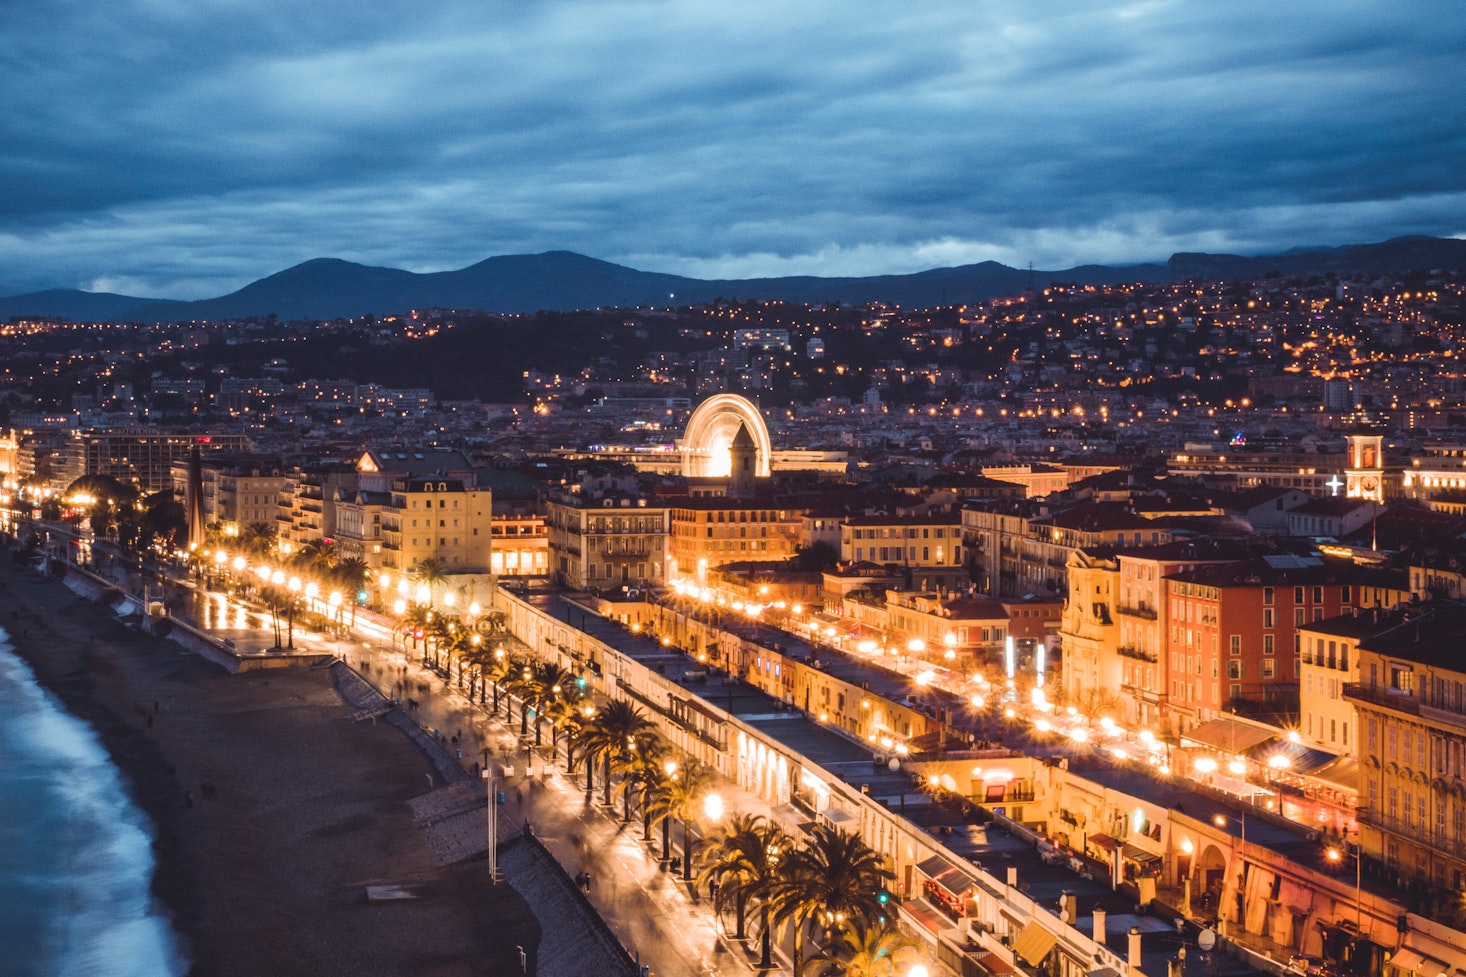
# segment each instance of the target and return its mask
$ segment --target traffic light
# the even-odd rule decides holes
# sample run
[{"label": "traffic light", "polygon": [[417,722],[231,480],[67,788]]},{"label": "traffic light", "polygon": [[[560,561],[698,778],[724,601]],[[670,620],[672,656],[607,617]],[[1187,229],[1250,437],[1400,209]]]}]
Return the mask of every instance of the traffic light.
[{"label": "traffic light", "polygon": [[877,894],[877,900],[880,905],[884,906],[888,904],[890,900],[890,894],[887,890],[883,889]]},{"label": "traffic light", "polygon": [[581,690],[586,689],[588,682],[583,673],[577,677],[576,682],[577,687]]}]

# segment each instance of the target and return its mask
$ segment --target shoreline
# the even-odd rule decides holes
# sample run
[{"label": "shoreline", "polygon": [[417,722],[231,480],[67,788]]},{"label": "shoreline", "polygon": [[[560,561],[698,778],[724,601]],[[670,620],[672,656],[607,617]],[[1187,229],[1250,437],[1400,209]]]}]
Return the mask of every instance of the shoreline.
[{"label": "shoreline", "polygon": [[[406,802],[424,791],[433,766],[417,746],[390,724],[355,723],[327,668],[299,668],[233,675],[168,640],[152,638],[122,624],[108,607],[78,597],[65,584],[17,564],[0,555],[0,621],[41,685],[96,731],[136,805],[152,822],[156,867],[150,891],[167,916],[190,975],[415,973],[441,975],[519,972],[519,946],[538,946],[539,924],[525,902],[507,886],[488,887],[486,862],[474,860],[444,867],[435,862]],[[409,887],[417,899],[368,904],[364,888],[377,884]]]}]

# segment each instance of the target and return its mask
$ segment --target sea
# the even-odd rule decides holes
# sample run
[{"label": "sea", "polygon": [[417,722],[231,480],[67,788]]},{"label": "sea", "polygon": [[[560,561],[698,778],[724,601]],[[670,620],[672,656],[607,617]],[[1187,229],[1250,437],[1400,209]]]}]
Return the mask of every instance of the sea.
[{"label": "sea", "polygon": [[0,629],[0,973],[7,977],[173,977],[188,971],[166,913],[148,891],[155,868],[152,824],[128,799],[120,775],[92,727],[65,711],[60,702],[38,684],[29,666],[14,653],[7,634]]}]

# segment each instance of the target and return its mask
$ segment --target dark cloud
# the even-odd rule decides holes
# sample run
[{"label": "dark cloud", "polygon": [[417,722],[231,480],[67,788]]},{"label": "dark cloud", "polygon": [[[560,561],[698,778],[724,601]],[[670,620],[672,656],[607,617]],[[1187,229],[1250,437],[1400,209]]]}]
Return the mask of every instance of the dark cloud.
[{"label": "dark cloud", "polygon": [[1254,251],[1373,240],[1404,233],[1466,234],[1466,19],[1455,2],[1350,3],[1150,0],[1112,5],[934,0],[905,9],[866,0],[825,3],[562,2],[322,3],[132,0],[93,5],[35,0],[0,8],[6,98],[0,101],[0,294],[56,284],[186,297],[217,294],[301,260],[324,255],[418,270],[460,267],[494,254],[565,248],[650,269],[700,275],[861,274],[990,259],[1048,267],[1163,259],[1174,249]]}]

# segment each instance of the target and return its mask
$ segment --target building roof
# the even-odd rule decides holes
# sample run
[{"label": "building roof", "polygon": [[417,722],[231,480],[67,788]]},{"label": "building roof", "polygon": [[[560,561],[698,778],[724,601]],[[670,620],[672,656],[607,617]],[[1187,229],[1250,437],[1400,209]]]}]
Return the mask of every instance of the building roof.
[{"label": "building roof", "polygon": [[1360,568],[1352,562],[1315,557],[1301,557],[1290,554],[1279,554],[1236,562],[1206,565],[1192,570],[1167,575],[1165,579],[1222,588],[1293,585],[1316,585],[1354,583],[1360,575]]},{"label": "building roof", "polygon": [[1466,673],[1466,663],[1461,656],[1461,647],[1466,638],[1466,605],[1454,602],[1433,601],[1418,606],[1406,608],[1381,620],[1388,623],[1377,633],[1360,641],[1358,648],[1419,664],[1442,668],[1459,673]]}]

